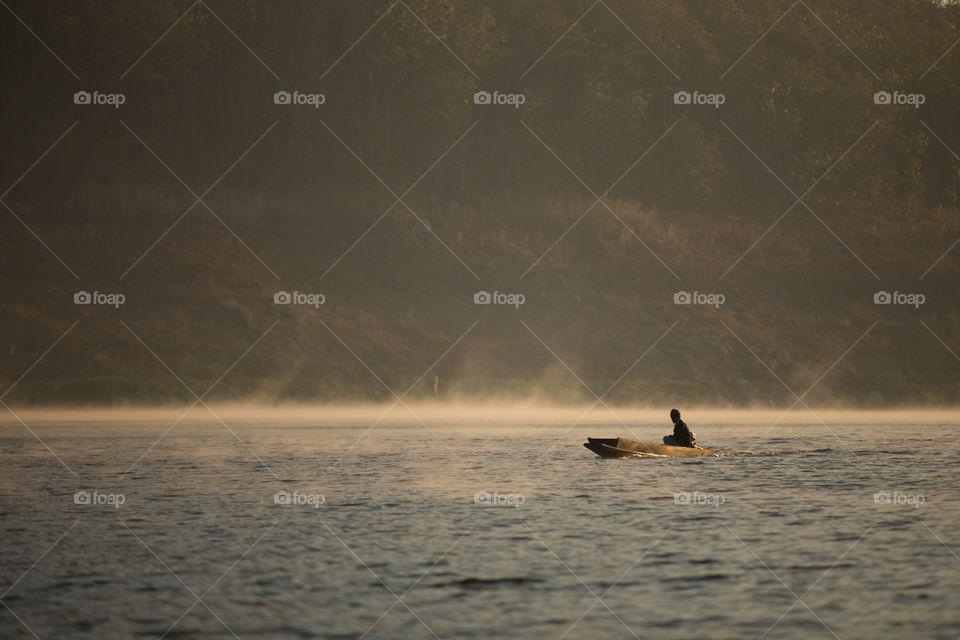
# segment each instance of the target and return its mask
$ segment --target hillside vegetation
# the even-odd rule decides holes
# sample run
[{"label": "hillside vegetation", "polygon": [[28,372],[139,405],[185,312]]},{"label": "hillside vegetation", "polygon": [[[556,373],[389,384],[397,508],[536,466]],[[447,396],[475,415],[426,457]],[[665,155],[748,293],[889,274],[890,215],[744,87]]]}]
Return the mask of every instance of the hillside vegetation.
[{"label": "hillside vegetation", "polygon": [[[536,397],[551,401],[635,404],[788,406],[796,402],[869,406],[956,404],[960,399],[960,247],[960,162],[958,6],[919,0],[785,3],[759,0],[616,2],[512,2],[302,3],[241,1],[222,5],[131,2],[121,6],[12,2],[10,7],[56,51],[64,66],[13,18],[0,24],[8,54],[0,64],[5,90],[0,106],[7,122],[0,159],[8,185],[0,224],[2,291],[0,379],[9,405],[191,401],[212,387],[207,400],[240,399],[347,401],[391,398]],[[122,92],[122,106],[73,104],[75,91]],[[77,291],[124,294],[121,306],[73,304]],[[523,295],[522,306],[473,304],[478,291]],[[321,306],[274,304],[279,291],[324,295]],[[723,296],[720,306],[675,304],[678,291]],[[323,94],[323,104],[276,104],[275,93]],[[874,304],[877,292],[922,295],[922,304]],[[723,96],[722,104],[683,104],[682,93]],[[522,104],[483,104],[482,94],[523,96]]]}]

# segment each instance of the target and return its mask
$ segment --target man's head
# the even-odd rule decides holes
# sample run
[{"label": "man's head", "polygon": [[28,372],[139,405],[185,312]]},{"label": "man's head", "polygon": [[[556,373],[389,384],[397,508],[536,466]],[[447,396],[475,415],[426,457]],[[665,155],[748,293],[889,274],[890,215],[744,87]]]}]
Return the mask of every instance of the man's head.
[{"label": "man's head", "polygon": [[677,423],[680,419],[680,412],[675,408],[670,411],[670,417],[673,423]]}]

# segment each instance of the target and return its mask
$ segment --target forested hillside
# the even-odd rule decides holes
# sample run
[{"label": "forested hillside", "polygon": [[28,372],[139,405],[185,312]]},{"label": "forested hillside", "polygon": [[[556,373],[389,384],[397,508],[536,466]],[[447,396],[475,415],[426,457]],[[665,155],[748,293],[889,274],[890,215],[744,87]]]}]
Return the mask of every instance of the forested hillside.
[{"label": "forested hillside", "polygon": [[[960,399],[960,247],[960,119],[960,7],[918,0],[782,1],[769,0],[292,2],[240,0],[229,2],[11,2],[0,14],[2,97],[2,288],[0,379],[8,404],[192,400],[212,386],[210,399],[384,400],[407,391],[418,397],[538,396],[546,399],[635,403],[789,405],[797,401],[867,405],[955,403]],[[521,305],[474,304],[480,291],[523,295]],[[123,304],[74,304],[77,292],[123,294]],[[276,304],[280,291],[323,295],[323,305]],[[680,304],[684,292],[723,297],[720,304]]]}]

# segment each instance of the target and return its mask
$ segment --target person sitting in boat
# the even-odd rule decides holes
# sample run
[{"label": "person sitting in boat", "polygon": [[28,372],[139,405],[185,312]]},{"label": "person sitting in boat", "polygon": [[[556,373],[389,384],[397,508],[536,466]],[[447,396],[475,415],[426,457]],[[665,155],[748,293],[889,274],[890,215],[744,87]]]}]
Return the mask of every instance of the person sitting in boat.
[{"label": "person sitting in boat", "polygon": [[663,441],[666,445],[690,447],[696,447],[695,440],[695,435],[681,418],[678,410],[674,408],[670,413],[670,417],[674,425],[673,435],[664,436]]}]

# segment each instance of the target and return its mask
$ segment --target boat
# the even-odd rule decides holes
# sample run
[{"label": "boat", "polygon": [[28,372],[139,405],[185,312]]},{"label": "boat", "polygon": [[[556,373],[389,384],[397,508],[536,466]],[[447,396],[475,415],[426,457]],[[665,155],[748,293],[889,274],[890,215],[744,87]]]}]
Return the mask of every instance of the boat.
[{"label": "boat", "polygon": [[602,457],[613,458],[657,458],[680,457],[699,457],[716,455],[715,450],[696,447],[687,447],[643,442],[624,438],[588,438],[584,446]]}]

